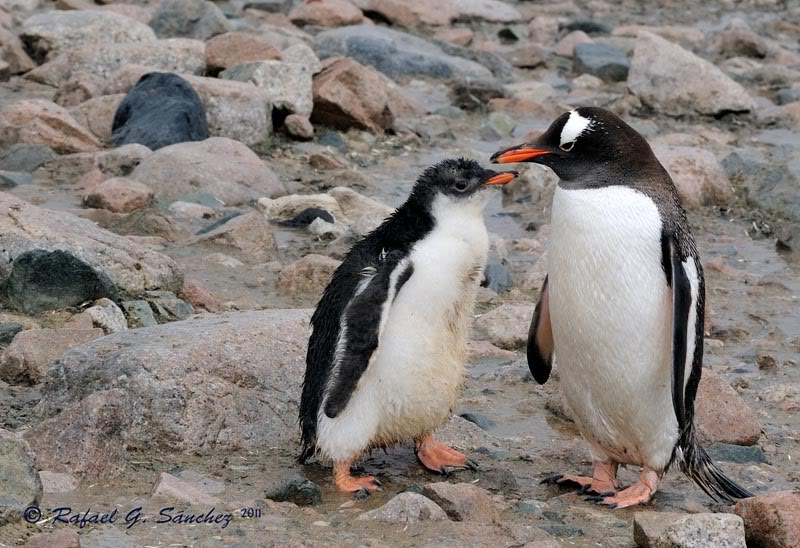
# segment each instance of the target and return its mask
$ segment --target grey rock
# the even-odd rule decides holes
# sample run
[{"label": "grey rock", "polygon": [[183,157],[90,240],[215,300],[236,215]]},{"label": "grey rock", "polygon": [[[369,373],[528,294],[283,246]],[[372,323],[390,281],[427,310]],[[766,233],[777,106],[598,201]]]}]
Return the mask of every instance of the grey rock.
[{"label": "grey rock", "polygon": [[80,548],[138,548],[142,544],[121,530],[113,525],[106,525],[94,529],[87,534],[80,537]]},{"label": "grey rock", "polygon": [[562,26],[562,30],[569,32],[572,32],[578,30],[585,32],[587,34],[610,34],[612,31],[612,27],[608,24],[601,21],[586,19],[575,19]]},{"label": "grey rock", "polygon": [[7,430],[0,429],[0,526],[15,522],[21,519],[26,508],[30,505],[37,504],[41,499],[43,490],[41,481],[35,465],[35,458],[27,443]]},{"label": "grey rock", "polygon": [[143,160],[130,175],[134,180],[146,181],[148,186],[153,189],[161,200],[171,201],[189,193],[198,192],[210,193],[226,205],[234,206],[265,196],[277,196],[285,193],[284,186],[274,173],[255,153],[242,143],[220,137],[213,137],[204,141],[181,143],[162,148]]},{"label": "grey rock", "polygon": [[615,82],[627,80],[630,64],[623,50],[605,44],[593,42],[577,44],[574,53],[574,65],[576,72],[590,74],[600,78],[607,82]]},{"label": "grey rock", "polygon": [[312,67],[305,64],[270,60],[248,63],[233,67],[222,72],[219,76],[224,79],[251,83],[265,92],[265,96],[273,107],[287,110],[292,113],[309,116],[314,108],[312,93]]},{"label": "grey rock", "polygon": [[0,170],[4,170],[14,172],[24,172],[31,173],[51,159],[56,158],[57,154],[47,145],[18,143],[9,145],[0,149]]},{"label": "grey rock", "polygon": [[521,349],[527,341],[528,327],[533,311],[533,305],[509,304],[504,304],[478,317],[476,324],[476,328],[485,335],[487,340],[496,346],[509,350]]},{"label": "grey rock", "polygon": [[233,3],[241,10],[251,9],[273,13],[288,13],[292,7],[294,2],[291,0],[237,0]]},{"label": "grey rock", "polygon": [[459,414],[459,416],[468,421],[476,425],[482,429],[487,430],[495,426],[494,422],[483,414],[475,412],[464,412]]},{"label": "grey rock", "polygon": [[148,302],[143,300],[136,300],[134,301],[122,301],[121,306],[127,317],[128,326],[133,329],[143,327],[149,327],[159,325]]},{"label": "grey rock", "polygon": [[72,474],[42,470],[39,474],[43,487],[43,492],[48,494],[57,493],[65,493],[75,491],[78,487],[78,480]]},{"label": "grey rock", "polygon": [[96,46],[101,43],[124,43],[143,42],[155,40],[155,35],[150,27],[143,23],[123,15],[108,11],[90,10],[52,10],[25,18],[20,36],[28,51],[36,61],[41,62],[47,57],[51,58],[59,53],[85,46]]},{"label": "grey rock", "polygon": [[776,246],[778,250],[785,251],[793,251],[800,254],[800,223],[786,223],[778,228],[777,233],[777,239]]},{"label": "grey rock", "polygon": [[718,461],[738,463],[742,464],[747,463],[766,463],[767,459],[765,454],[759,445],[745,446],[723,443],[714,443],[706,447],[707,452],[713,461]]},{"label": "grey rock", "polygon": [[504,82],[512,81],[514,77],[514,67],[503,57],[490,51],[460,46],[446,41],[437,40],[433,42],[446,54],[476,62],[491,71],[494,77]]},{"label": "grey rock", "polygon": [[772,147],[766,150],[751,148],[739,148],[732,151],[722,160],[721,164],[732,183],[745,189],[748,202],[756,207],[776,213],[791,220],[800,221],[800,148],[788,148]]},{"label": "grey rock", "polygon": [[453,102],[456,106],[466,110],[486,110],[488,102],[492,99],[506,97],[506,92],[503,86],[494,80],[459,80],[452,83],[451,88],[450,95]]},{"label": "grey rock", "polygon": [[375,521],[406,524],[424,521],[440,521],[448,519],[446,514],[438,505],[428,498],[420,494],[411,492],[404,492],[395,496],[387,503],[380,507],[362,514],[358,517],[358,521]]},{"label": "grey rock", "polygon": [[489,80],[492,76],[489,70],[478,63],[446,54],[439,46],[413,35],[384,27],[361,25],[343,27],[322,32],[315,37],[314,46],[317,53],[322,59],[334,56],[349,56],[363,64],[370,65],[392,78],[413,77],[425,76],[435,78],[444,78]]},{"label": "grey rock", "polygon": [[190,483],[165,472],[162,472],[152,491],[152,496],[170,501],[178,501],[193,506],[203,506],[210,508],[221,503],[219,499],[207,493],[198,487]]},{"label": "grey rock", "polygon": [[17,334],[22,331],[24,327],[21,323],[10,322],[8,323],[0,323],[0,348],[3,348],[9,345]]},{"label": "grey rock", "polygon": [[[800,101],[800,88],[787,88],[779,90],[776,94],[776,104],[781,105],[788,104],[793,102]],[[1,162],[0,166],[2,166]]]},{"label": "grey rock", "polygon": [[299,475],[289,477],[273,481],[266,489],[264,496],[268,499],[278,502],[291,502],[300,506],[309,506],[321,504],[322,498],[322,493],[319,485]]},{"label": "grey rock", "polygon": [[103,329],[106,334],[127,330],[128,326],[127,321],[123,312],[112,300],[103,298],[96,301],[93,306],[85,310],[85,313],[91,317],[94,325]]},{"label": "grey rock", "polygon": [[638,34],[628,79],[628,88],[647,105],[665,114],[677,116],[693,112],[709,115],[748,111],[753,108],[753,100],[743,87],[724,74],[718,67],[688,51],[650,32],[642,31]]},{"label": "grey rock", "polygon": [[487,491],[471,483],[464,483],[452,484],[443,482],[424,485],[423,494],[441,507],[450,518],[456,521],[465,521],[490,524],[499,522],[499,514],[493,505]]},{"label": "grey rock", "polygon": [[32,175],[25,173],[6,171],[0,170],[0,190],[5,190],[14,188],[21,185],[31,184],[33,181]]},{"label": "grey rock", "polygon": [[162,323],[180,320],[185,320],[195,313],[192,305],[180,299],[173,293],[165,291],[158,291],[156,292],[147,292],[146,296],[152,310],[154,310],[156,318]]},{"label": "grey rock", "polygon": [[309,333],[309,310],[270,310],[222,314],[112,334],[67,352],[50,370],[43,390],[40,409],[45,417],[57,417],[60,411],[99,391],[119,390],[127,403],[131,427],[126,442],[131,450],[169,450],[205,453],[216,450],[245,449],[294,443],[300,385],[286,380],[301,378],[305,369],[304,357]]},{"label": "grey rock", "polygon": [[458,13],[457,18],[461,20],[481,20],[498,23],[506,23],[518,21],[522,19],[521,14],[512,6],[505,2],[497,0],[449,0]]},{"label": "grey rock", "polygon": [[712,546],[716,548],[746,548],[744,525],[741,517],[731,514],[718,514],[704,513],[687,515],[667,512],[639,512],[634,514],[634,541],[643,548],[704,548]]},{"label": "grey rock", "polygon": [[117,290],[109,278],[72,254],[64,250],[47,251],[40,248],[19,254],[15,259],[9,275],[0,290],[12,307],[19,311],[30,314],[51,310],[58,310],[78,305],[86,301],[106,297],[116,298]]},{"label": "grey rock", "polygon": [[233,27],[219,8],[212,2],[205,0],[162,0],[149,23],[159,37],[167,38],[172,37],[185,37],[206,40],[216,35],[231,31]]}]

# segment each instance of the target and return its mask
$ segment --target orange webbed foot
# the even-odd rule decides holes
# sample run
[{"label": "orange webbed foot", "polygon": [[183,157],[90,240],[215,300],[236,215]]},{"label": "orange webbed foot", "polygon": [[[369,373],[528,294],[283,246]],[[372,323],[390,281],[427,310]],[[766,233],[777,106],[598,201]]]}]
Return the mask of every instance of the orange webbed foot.
[{"label": "orange webbed foot", "polygon": [[370,494],[370,492],[382,490],[381,483],[375,478],[371,476],[364,476],[356,477],[351,474],[350,469],[351,461],[342,461],[334,464],[334,483],[338,489],[345,492]]},{"label": "orange webbed foot", "polygon": [[451,469],[466,469],[477,470],[477,463],[468,458],[463,454],[451,448],[445,444],[437,441],[431,436],[426,436],[416,442],[416,454],[421,463],[429,470],[445,475],[447,475]]}]

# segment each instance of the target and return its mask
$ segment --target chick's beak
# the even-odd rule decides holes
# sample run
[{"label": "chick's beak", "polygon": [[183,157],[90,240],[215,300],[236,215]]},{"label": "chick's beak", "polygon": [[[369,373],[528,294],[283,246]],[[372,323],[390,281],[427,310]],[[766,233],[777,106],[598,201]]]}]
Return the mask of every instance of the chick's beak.
[{"label": "chick's beak", "polygon": [[492,186],[493,185],[504,185],[510,182],[517,177],[519,173],[515,171],[509,171],[505,172],[497,173],[485,180],[483,184]]},{"label": "chick's beak", "polygon": [[493,163],[504,163],[525,162],[537,157],[552,153],[551,151],[543,148],[536,148],[526,144],[522,144],[499,151],[492,155],[490,159]]}]

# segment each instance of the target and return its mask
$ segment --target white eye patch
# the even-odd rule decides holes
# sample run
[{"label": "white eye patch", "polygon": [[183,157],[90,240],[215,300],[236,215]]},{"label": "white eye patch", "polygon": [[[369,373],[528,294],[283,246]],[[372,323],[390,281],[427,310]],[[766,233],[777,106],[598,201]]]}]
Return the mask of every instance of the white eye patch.
[{"label": "white eye patch", "polygon": [[594,124],[593,120],[582,116],[575,110],[573,110],[562,130],[560,138],[560,145],[563,149],[568,143],[574,143],[575,140],[590,128]]}]

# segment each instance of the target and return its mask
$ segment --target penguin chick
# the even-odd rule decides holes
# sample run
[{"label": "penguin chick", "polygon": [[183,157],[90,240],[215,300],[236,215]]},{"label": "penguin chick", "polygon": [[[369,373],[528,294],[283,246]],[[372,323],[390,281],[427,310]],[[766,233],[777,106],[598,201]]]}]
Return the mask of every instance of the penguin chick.
[{"label": "penguin chick", "polygon": [[472,160],[445,160],[423,171],[406,202],[371,233],[355,244],[333,275],[313,315],[300,410],[303,449],[301,463],[316,454],[333,463],[335,485],[341,490],[350,492],[379,490],[380,484],[374,477],[352,477],[350,464],[369,449],[414,439],[418,459],[427,468],[436,472],[476,466],[462,454],[433,439],[431,433],[448,419],[462,387],[468,330],[477,290],[488,254],[488,238],[482,212],[492,195],[490,188],[511,182],[517,173],[488,171]]},{"label": "penguin chick", "polygon": [[[582,107],[560,116],[536,141],[497,152],[491,157],[495,163],[534,162],[550,167],[560,178],[553,200],[548,270],[530,328],[527,351],[528,363],[535,380],[542,384],[548,379],[554,354],[558,359],[561,388],[580,431],[589,444],[593,462],[592,478],[564,474],[545,480],[551,483],[574,484],[595,495],[592,500],[620,509],[649,501],[670,465],[677,461],[684,472],[712,497],[727,502],[752,495],[727,477],[712,461],[697,441],[693,423],[695,398],[701,374],[703,353],[704,277],[696,246],[673,182],[643,137],[613,113],[599,108]],[[619,463],[642,466],[639,481],[620,492],[616,474]]]}]

